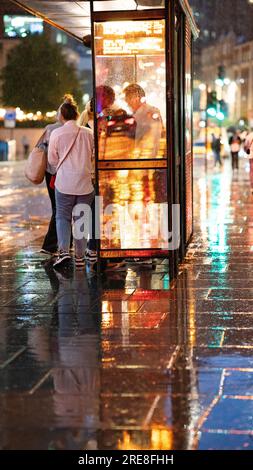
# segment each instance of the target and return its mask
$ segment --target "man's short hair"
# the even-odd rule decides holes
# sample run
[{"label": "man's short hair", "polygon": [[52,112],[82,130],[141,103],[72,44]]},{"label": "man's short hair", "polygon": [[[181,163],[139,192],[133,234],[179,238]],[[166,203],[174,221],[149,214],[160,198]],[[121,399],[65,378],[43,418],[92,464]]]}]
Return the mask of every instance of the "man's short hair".
[{"label": "man's short hair", "polygon": [[133,96],[141,98],[145,97],[145,92],[143,88],[140,85],[136,84],[130,84],[123,90],[124,92],[126,97],[129,96]]},{"label": "man's short hair", "polygon": [[112,87],[111,87],[107,85],[101,85],[96,88],[96,95],[98,100],[100,100],[106,97],[110,102],[111,106],[114,103],[115,99],[115,93]]}]

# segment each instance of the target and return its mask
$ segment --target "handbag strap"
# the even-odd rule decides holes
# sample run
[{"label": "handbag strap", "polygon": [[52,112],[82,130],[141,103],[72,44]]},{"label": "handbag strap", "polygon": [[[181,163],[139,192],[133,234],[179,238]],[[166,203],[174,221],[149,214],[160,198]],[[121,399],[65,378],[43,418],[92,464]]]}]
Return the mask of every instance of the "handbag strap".
[{"label": "handbag strap", "polygon": [[59,163],[56,169],[56,173],[58,171],[60,167],[66,159],[73,147],[76,141],[78,136],[81,129],[81,127],[79,127],[78,131],[74,139],[74,140],[71,145],[67,152],[63,158]]},{"label": "handbag strap", "polygon": [[43,137],[46,135],[47,131],[48,130],[45,130],[38,140],[35,146],[36,147],[38,147],[41,142],[43,141]]}]

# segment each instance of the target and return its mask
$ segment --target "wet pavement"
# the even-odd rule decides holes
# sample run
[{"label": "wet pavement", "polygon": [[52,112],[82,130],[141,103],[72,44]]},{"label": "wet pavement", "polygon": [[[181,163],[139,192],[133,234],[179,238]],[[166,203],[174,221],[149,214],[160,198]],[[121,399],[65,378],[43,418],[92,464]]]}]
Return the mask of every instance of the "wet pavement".
[{"label": "wet pavement", "polygon": [[0,449],[162,449],[253,449],[253,236],[253,197],[250,193],[247,170],[242,160],[240,174],[232,177],[228,161],[221,172],[209,170],[207,180],[200,164],[196,159],[195,196],[195,235],[175,285],[170,285],[167,262],[159,260],[154,270],[150,265],[128,264],[125,271],[108,271],[100,277],[89,271],[82,273],[71,271],[56,273],[38,252],[48,215],[48,204],[45,189],[32,187],[24,181],[21,164],[1,165],[0,188],[0,208],[1,254],[0,259],[1,291],[0,340]]}]

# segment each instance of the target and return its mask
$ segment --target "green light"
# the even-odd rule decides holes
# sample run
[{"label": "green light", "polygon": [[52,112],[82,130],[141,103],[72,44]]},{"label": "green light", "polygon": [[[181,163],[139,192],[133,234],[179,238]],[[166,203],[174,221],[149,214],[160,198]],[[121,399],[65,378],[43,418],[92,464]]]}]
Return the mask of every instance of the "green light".
[{"label": "green light", "polygon": [[216,112],[215,108],[212,107],[207,109],[207,114],[212,117],[215,117],[216,116]]},{"label": "green light", "polygon": [[219,111],[216,116],[219,121],[221,121],[225,119],[225,116],[223,112]]}]

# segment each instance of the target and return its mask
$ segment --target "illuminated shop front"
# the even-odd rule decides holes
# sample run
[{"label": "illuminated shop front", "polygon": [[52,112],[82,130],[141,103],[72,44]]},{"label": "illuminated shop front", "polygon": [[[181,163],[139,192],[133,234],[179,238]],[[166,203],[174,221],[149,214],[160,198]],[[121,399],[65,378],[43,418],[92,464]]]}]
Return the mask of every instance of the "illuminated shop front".
[{"label": "illuminated shop front", "polygon": [[92,48],[95,107],[95,152],[97,195],[101,196],[97,209],[98,230],[96,234],[100,259],[156,257],[169,258],[170,274],[172,278],[176,275],[179,261],[183,259],[193,231],[192,176],[192,43],[198,32],[187,0],[110,0],[106,1],[54,2],[47,0],[11,0],[29,12],[68,33]]}]

